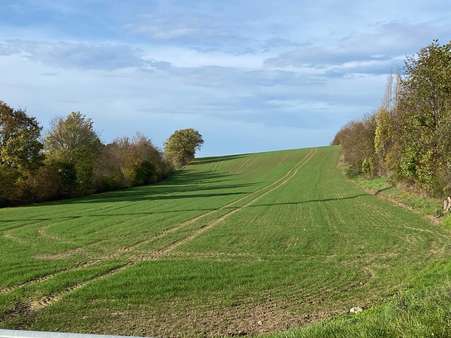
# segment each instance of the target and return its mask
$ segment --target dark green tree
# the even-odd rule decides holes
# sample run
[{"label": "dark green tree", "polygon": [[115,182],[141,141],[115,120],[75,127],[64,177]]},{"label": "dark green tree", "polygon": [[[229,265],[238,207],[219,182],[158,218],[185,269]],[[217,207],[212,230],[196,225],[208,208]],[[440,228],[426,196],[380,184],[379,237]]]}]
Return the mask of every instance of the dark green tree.
[{"label": "dark green tree", "polygon": [[6,205],[20,202],[25,196],[29,195],[26,182],[27,178],[42,164],[42,143],[39,141],[41,129],[36,119],[27,115],[23,110],[14,110],[5,103],[0,101],[0,205]]},{"label": "dark green tree", "polygon": [[24,174],[28,171],[37,168],[41,164],[42,156],[41,152],[42,148],[42,144],[39,139],[40,138],[41,128],[34,117],[29,117],[23,110],[14,110],[6,104],[0,101],[0,165],[6,167],[18,170],[20,174]]}]

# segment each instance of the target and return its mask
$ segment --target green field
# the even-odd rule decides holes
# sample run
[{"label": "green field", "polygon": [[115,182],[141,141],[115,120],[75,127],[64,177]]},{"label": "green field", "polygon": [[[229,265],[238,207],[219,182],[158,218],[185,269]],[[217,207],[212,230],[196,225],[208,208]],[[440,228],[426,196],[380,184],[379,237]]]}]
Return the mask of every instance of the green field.
[{"label": "green field", "polygon": [[[398,315],[389,316],[388,304],[394,304],[405,294],[406,300],[417,289],[426,294],[420,297],[427,300],[433,289],[445,306],[450,304],[450,233],[446,227],[433,224],[420,216],[367,193],[344,177],[337,164],[340,153],[337,147],[318,148],[199,159],[164,183],[59,202],[25,207],[0,209],[0,327],[42,330],[161,336],[263,334],[319,336],[334,335],[352,336],[373,324],[379,327]],[[434,317],[434,333],[446,336],[450,329],[450,316],[446,311]],[[363,306],[363,313],[352,316],[347,314],[351,306]],[[419,327],[428,326],[419,314],[415,319]]]}]

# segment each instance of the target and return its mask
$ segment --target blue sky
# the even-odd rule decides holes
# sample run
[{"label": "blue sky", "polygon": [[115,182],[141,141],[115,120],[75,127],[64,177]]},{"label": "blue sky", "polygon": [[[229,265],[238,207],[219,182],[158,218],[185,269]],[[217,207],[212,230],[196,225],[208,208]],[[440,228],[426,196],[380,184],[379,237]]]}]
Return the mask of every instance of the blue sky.
[{"label": "blue sky", "polygon": [[89,0],[0,0],[0,99],[15,107],[25,108],[47,127],[52,119],[72,111],[80,111],[94,119],[96,129],[106,143],[119,136],[133,136],[137,131],[149,136],[158,147],[175,129],[191,127],[198,129],[206,140],[201,155],[215,155],[302,147],[328,144],[337,130],[347,121],[372,111],[380,104],[388,74],[401,70],[404,58],[436,39],[446,43],[451,38],[451,4],[446,0],[375,1],[213,0],[208,1],[134,0],[123,1]]}]

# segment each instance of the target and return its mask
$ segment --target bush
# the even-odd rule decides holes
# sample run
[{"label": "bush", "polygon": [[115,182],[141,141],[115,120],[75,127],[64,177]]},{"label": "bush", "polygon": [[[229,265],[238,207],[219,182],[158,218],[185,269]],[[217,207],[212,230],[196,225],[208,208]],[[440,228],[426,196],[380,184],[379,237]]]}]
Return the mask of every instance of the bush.
[{"label": "bush", "polygon": [[157,182],[167,177],[172,172],[172,168],[169,163],[163,156],[161,152],[154,146],[150,140],[138,134],[134,139],[122,138],[116,140],[112,143],[105,146],[102,150],[94,170],[94,174],[97,190],[102,191],[117,188],[148,184]]},{"label": "bush", "polygon": [[53,165],[44,165],[35,171],[27,180],[26,184],[28,187],[30,195],[29,197],[33,202],[37,202],[56,199],[63,195],[62,193],[63,187],[62,180],[62,176],[57,166]]},{"label": "bush", "polygon": [[361,121],[352,122],[348,124],[340,130],[338,137],[336,137],[335,142],[339,142],[342,145],[344,160],[349,166],[348,173],[352,175],[359,174],[364,174],[371,177],[375,174],[377,166],[374,144],[374,139],[375,121],[374,117],[369,117]]}]

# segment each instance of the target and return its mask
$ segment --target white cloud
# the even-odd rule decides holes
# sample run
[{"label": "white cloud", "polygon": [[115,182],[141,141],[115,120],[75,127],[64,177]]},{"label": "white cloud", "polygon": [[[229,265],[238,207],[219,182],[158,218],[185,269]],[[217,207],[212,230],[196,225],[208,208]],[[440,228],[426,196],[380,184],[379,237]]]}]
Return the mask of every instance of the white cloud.
[{"label": "white cloud", "polygon": [[45,123],[56,115],[78,110],[90,114],[105,139],[141,131],[151,136],[158,145],[176,128],[197,127],[208,138],[204,154],[261,150],[328,143],[334,132],[346,121],[376,109],[382,96],[387,73],[397,70],[405,56],[428,44],[433,38],[450,39],[449,7],[437,0],[425,1],[370,2],[349,1],[343,11],[343,4],[333,0],[268,2],[259,0],[201,1],[178,2],[165,0],[122,2],[114,6],[108,1],[75,1],[5,0],[0,28],[0,98],[14,105],[27,108]]},{"label": "white cloud", "polygon": [[12,55],[16,54],[28,59],[63,67],[78,67],[88,69],[112,69],[143,66],[144,62],[141,55],[142,51],[138,48],[123,44],[104,42],[106,43],[93,43],[62,41],[38,41],[16,40],[8,40],[4,41],[0,41],[0,55]]},{"label": "white cloud", "polygon": [[306,46],[282,53],[277,56],[266,59],[264,63],[267,67],[282,69],[315,69],[321,74],[333,76],[362,73],[371,74],[387,74],[400,70],[402,62],[406,55],[415,53],[421,48],[430,43],[432,39],[442,37],[446,38],[451,32],[449,26],[438,25],[433,23],[412,24],[396,22],[386,22],[375,25],[371,31],[351,34],[337,41],[336,45],[325,46],[320,43],[313,45]]}]

